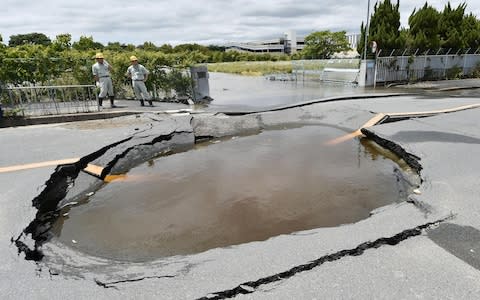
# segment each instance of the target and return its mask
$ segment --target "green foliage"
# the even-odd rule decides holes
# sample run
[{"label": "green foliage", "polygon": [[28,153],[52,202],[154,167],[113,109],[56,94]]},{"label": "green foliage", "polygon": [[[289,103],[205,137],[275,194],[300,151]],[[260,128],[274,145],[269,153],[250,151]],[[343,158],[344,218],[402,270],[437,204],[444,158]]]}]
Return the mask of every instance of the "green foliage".
[{"label": "green foliage", "polygon": [[480,78],[480,61],[479,64],[478,62],[472,72],[472,77],[476,78]]},{"label": "green foliage", "polygon": [[[400,21],[399,2],[397,1],[396,5],[393,5],[390,0],[386,0],[375,4],[373,13],[371,17],[368,31],[367,50],[367,57],[373,58],[372,49],[371,47],[374,40],[377,44],[377,49],[394,49],[403,48],[407,39],[406,39],[405,34],[401,34],[400,27]],[[365,51],[365,43],[366,27],[364,23],[362,22],[360,29],[361,36],[360,41],[357,45],[357,51],[363,58]]]},{"label": "green foliage", "polygon": [[457,8],[452,8],[449,2],[441,13],[434,8],[426,3],[422,8],[413,12],[409,19],[410,29],[408,33],[407,46],[414,48],[418,48],[423,50],[430,49],[445,48],[449,49],[478,48],[480,45],[480,21],[472,14],[466,15],[465,12],[467,5],[466,3],[460,4]]},{"label": "green foliage", "polygon": [[10,109],[5,109],[4,113],[3,114],[5,118],[14,118],[24,116],[24,109],[19,107],[15,107]]},{"label": "green foliage", "polygon": [[173,48],[174,52],[190,52],[197,51],[203,53],[205,53],[209,51],[210,50],[206,47],[198,44],[193,43],[195,44],[182,44],[178,45]]},{"label": "green foliage", "polygon": [[363,59],[365,59],[364,54],[365,44],[364,40],[365,41],[366,27],[362,21],[362,23],[360,29],[360,38],[358,43],[357,44],[357,51]]},{"label": "green foliage", "polygon": [[[371,42],[376,41],[379,48],[384,50],[391,49],[411,48],[423,50],[443,48],[452,49],[472,48],[477,49],[480,45],[480,21],[472,14],[466,15],[465,12],[467,6],[466,2],[453,9],[450,3],[447,4],[442,12],[440,12],[426,2],[420,9],[414,9],[409,18],[409,29],[400,28],[399,0],[394,6],[390,0],[376,2],[369,27],[367,47],[367,53],[371,54]],[[363,22],[360,27],[361,37],[357,47],[357,52],[364,54],[365,26]]]},{"label": "green foliage", "polygon": [[52,46],[54,50],[58,52],[63,51],[70,49],[72,45],[71,42],[71,34],[65,33],[66,34],[61,34],[57,35],[55,40],[53,41]]},{"label": "green foliage", "polygon": [[3,54],[0,63],[0,81],[7,83],[11,83],[15,85],[19,85],[24,82],[29,82],[34,84],[43,83],[54,77],[59,75],[62,70],[59,69],[59,65],[56,61],[55,54],[51,47],[47,47],[36,45],[23,45],[21,46],[12,48],[10,47],[3,50]]},{"label": "green foliage", "polygon": [[460,48],[464,48],[467,46],[463,39],[463,30],[464,32],[463,23],[464,15],[465,13],[466,3],[460,4],[456,9],[452,9],[449,2],[445,7],[443,11],[440,15],[439,28],[439,33],[441,40],[441,47],[458,49]]},{"label": "green foliage", "polygon": [[417,11],[415,9],[409,18],[410,32],[412,43],[411,48],[418,48],[424,50],[431,48],[435,49],[440,47],[439,27],[440,19],[440,13],[434,8],[426,3],[423,7]]},{"label": "green foliage", "polygon": [[309,34],[305,39],[305,47],[301,52],[303,57],[316,59],[319,58],[330,58],[334,53],[339,52],[350,50],[345,31],[334,32],[326,31],[320,31]]},{"label": "green foliage", "polygon": [[45,34],[41,33],[30,33],[26,34],[22,34],[14,35],[10,36],[9,42],[9,46],[12,47],[23,45],[33,44],[34,45],[42,45],[47,46],[51,44],[51,41]]},{"label": "green foliage", "polygon": [[97,42],[94,41],[92,36],[89,37],[85,36],[81,36],[78,42],[74,42],[72,46],[75,50],[83,51],[92,50],[100,50],[104,48],[104,47],[101,43]]},{"label": "green foliage", "polygon": [[374,40],[380,49],[397,49],[403,46],[404,42],[401,38],[400,31],[400,19],[399,4],[398,0],[396,5],[393,5],[390,0],[386,0],[375,4],[374,8],[374,12],[371,18],[369,30],[369,38],[368,45]]},{"label": "green foliage", "polygon": [[142,49],[148,51],[157,51],[158,49],[158,48],[154,43],[150,42],[144,42],[143,44],[138,46],[137,48]]},{"label": "green foliage", "polygon": [[446,79],[460,79],[464,76],[463,73],[463,68],[458,66],[455,66],[447,70],[446,75]]},{"label": "green foliage", "polygon": [[476,49],[480,47],[480,20],[479,20],[472,14],[470,14],[464,18],[462,24],[462,28],[464,28],[463,35],[463,42],[467,45],[465,46],[473,49]]},{"label": "green foliage", "polygon": [[211,45],[207,46],[208,50],[212,51],[216,51],[223,52],[227,49],[226,48],[225,46]]},{"label": "green foliage", "polygon": [[261,75],[279,73],[292,73],[292,65],[290,61],[275,61],[277,62],[269,61],[254,62],[250,61],[243,61],[241,62],[228,62],[208,64],[208,69],[213,72],[221,72],[238,74],[245,75]]},{"label": "green foliage", "polygon": [[173,53],[174,51],[173,52],[173,47],[169,44],[165,44],[161,46],[157,49],[161,52],[166,53]]}]

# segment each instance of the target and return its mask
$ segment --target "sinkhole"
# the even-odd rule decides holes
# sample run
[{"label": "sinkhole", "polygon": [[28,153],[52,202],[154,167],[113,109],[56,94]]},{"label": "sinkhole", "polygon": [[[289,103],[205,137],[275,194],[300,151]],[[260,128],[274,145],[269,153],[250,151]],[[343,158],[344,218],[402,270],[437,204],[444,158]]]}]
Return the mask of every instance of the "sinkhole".
[{"label": "sinkhole", "polygon": [[113,259],[140,262],[171,256],[192,254],[218,247],[225,247],[255,241],[262,241],[275,236],[322,227],[328,227],[355,222],[368,217],[373,209],[396,202],[404,201],[412,188],[405,179],[414,173],[400,159],[366,139],[352,139],[336,145],[326,145],[327,141],[345,135],[344,131],[337,128],[324,126],[307,126],[298,128],[267,130],[257,135],[228,138],[201,143],[189,151],[156,158],[132,169],[123,177],[107,184],[79,205],[72,207],[67,215],[60,217],[53,226],[54,239],[61,242],[78,251],[95,256]]}]

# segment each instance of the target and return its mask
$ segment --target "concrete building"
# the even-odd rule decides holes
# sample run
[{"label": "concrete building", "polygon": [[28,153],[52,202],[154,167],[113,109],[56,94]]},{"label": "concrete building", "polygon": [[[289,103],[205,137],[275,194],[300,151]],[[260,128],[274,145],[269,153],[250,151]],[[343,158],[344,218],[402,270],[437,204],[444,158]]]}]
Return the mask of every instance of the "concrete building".
[{"label": "concrete building", "polygon": [[357,46],[360,41],[361,37],[361,34],[357,33],[349,33],[347,34],[346,35],[347,39],[351,48],[355,50],[356,50]]},{"label": "concrete building", "polygon": [[[234,51],[256,53],[269,53],[290,54],[294,54],[299,51],[303,50],[305,43],[305,37],[297,37],[295,30],[289,30],[281,37],[275,39],[256,41],[240,43],[233,42],[226,45],[226,51]],[[347,39],[351,48],[355,50],[360,39],[360,34],[347,34]]]},{"label": "concrete building", "polygon": [[283,37],[268,40],[254,41],[250,42],[240,43],[233,42],[226,45],[226,51],[235,51],[257,53],[270,53],[289,54],[293,54],[300,51],[304,48],[304,37],[297,37],[295,31],[291,30],[286,32]]}]

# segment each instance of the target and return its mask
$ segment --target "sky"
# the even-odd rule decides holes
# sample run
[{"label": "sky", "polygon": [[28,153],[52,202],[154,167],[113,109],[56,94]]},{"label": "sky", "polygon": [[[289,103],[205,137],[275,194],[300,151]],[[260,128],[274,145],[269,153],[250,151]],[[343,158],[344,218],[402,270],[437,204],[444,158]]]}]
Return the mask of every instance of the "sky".
[{"label": "sky", "polygon": [[[7,45],[9,36],[34,32],[43,33],[53,40],[57,34],[70,33],[73,41],[78,41],[80,36],[92,37],[96,41],[105,45],[110,42],[139,45],[146,41],[152,42],[158,46],[165,44],[177,45],[184,43],[192,43],[221,45],[230,42],[243,42],[282,37],[286,31],[293,30],[299,36],[305,36],[312,32],[326,30],[359,33],[361,23],[366,21],[367,15],[368,0],[312,0],[308,1],[290,0],[131,0],[81,0],[2,0],[2,7],[0,11],[0,34],[3,38],[3,42]],[[400,10],[402,27],[408,27],[408,18],[415,8],[421,8],[426,1],[414,0],[400,0]],[[455,9],[460,3],[467,3],[466,13],[472,13],[480,19],[480,0],[449,1]],[[443,0],[431,0],[427,3],[441,12],[448,1]],[[371,12],[376,1],[370,0]]]}]

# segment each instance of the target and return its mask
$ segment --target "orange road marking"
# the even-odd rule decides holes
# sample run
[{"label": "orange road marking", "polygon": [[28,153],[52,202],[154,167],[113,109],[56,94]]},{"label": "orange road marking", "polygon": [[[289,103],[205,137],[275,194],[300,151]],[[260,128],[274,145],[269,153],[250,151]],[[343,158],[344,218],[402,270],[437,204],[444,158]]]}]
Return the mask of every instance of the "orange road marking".
[{"label": "orange road marking", "polygon": [[104,179],[105,182],[109,183],[113,181],[124,180],[128,179],[126,174],[120,174],[118,175],[106,175]]}]

